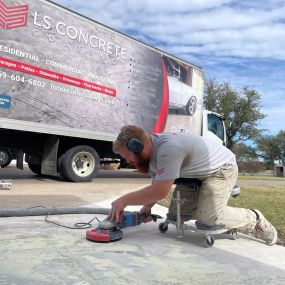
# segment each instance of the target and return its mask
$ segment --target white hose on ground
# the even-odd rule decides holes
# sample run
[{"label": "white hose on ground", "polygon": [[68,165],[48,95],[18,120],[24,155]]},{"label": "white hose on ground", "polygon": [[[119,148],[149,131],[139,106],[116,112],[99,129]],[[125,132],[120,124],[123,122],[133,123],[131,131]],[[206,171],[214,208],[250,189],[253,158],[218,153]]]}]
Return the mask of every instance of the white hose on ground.
[{"label": "white hose on ground", "polygon": [[69,208],[48,208],[40,206],[36,206],[38,207],[28,208],[19,208],[13,209],[15,208],[0,209],[0,217],[13,217],[34,216],[56,215],[73,214],[97,214],[108,215],[110,211],[110,209],[106,208],[89,208],[85,207]]}]

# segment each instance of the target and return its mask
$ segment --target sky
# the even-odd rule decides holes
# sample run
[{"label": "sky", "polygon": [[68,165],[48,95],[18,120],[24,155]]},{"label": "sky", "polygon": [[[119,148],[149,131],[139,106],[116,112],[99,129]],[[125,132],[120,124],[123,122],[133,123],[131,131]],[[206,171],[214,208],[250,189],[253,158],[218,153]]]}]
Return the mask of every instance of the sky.
[{"label": "sky", "polygon": [[253,0],[234,1],[230,0],[106,0],[53,0],[54,2],[146,43],[203,68],[206,78],[215,80],[219,83],[227,82],[233,88],[239,92],[244,85],[254,89],[261,95],[261,112],[268,116],[264,119],[258,122],[258,128],[269,130],[264,133],[270,135],[276,135],[281,129],[285,131],[285,96],[284,92],[285,68],[285,0],[271,0],[267,1]]}]

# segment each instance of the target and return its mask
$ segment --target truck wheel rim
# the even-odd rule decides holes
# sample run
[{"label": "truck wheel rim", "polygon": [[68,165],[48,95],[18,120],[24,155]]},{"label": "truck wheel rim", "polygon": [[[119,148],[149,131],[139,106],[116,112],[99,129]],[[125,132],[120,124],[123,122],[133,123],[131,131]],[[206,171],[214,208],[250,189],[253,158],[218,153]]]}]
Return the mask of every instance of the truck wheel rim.
[{"label": "truck wheel rim", "polygon": [[189,101],[189,103],[188,110],[190,115],[194,115],[194,114],[196,110],[197,104],[197,100],[195,96],[192,96]]},{"label": "truck wheel rim", "polygon": [[94,157],[88,152],[78,152],[74,157],[72,161],[72,168],[74,172],[77,176],[84,177],[88,176],[94,171],[96,164]]}]

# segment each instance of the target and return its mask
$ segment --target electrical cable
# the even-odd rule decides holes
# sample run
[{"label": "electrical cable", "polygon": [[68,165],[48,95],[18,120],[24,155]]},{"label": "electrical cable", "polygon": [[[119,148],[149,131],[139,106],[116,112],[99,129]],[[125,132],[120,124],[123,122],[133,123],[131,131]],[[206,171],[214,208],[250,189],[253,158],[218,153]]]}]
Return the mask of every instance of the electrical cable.
[{"label": "electrical cable", "polygon": [[45,217],[45,222],[58,226],[70,229],[87,229],[92,227],[92,222],[96,219],[100,224],[100,221],[96,216],[93,218],[88,222],[79,222],[75,223],[73,227],[58,223],[59,222],[52,221],[48,219],[50,215],[51,214],[53,209],[57,209],[54,207],[49,209],[47,207],[43,206],[34,206],[26,209],[32,209],[39,208],[48,209],[48,212],[47,213]]},{"label": "electrical cable", "polygon": [[69,226],[58,223],[54,221],[48,220],[49,215],[46,215],[45,220],[48,223],[54,224],[54,225],[70,229],[87,229],[91,227],[92,227],[92,221],[96,219],[100,224],[100,221],[96,216],[88,222],[87,223],[83,222],[78,222],[74,224],[74,227]]}]

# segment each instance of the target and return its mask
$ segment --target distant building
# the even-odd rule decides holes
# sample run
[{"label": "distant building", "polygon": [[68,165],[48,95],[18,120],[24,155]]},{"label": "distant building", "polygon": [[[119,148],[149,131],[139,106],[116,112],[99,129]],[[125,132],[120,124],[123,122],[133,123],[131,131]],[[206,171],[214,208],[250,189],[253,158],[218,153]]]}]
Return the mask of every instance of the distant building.
[{"label": "distant building", "polygon": [[274,176],[279,177],[285,177],[284,166],[285,165],[279,164],[278,164],[274,166]]}]

